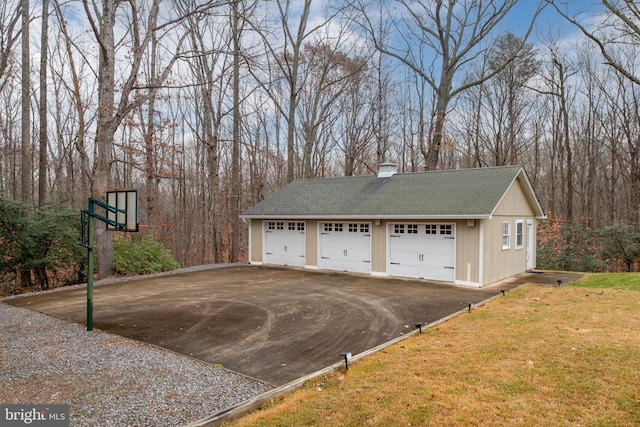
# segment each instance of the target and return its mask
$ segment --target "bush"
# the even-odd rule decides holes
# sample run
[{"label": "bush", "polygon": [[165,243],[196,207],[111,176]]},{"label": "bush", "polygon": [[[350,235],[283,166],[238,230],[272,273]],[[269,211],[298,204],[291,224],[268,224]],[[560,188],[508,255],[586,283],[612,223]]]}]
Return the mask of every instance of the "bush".
[{"label": "bush", "polygon": [[617,261],[623,262],[627,272],[633,271],[633,265],[640,260],[640,232],[634,227],[630,225],[620,224],[614,224],[600,230],[600,234],[602,242],[601,247],[601,257],[613,265],[609,269],[615,271],[615,265]]},{"label": "bush", "polygon": [[537,264],[538,268],[549,270],[565,270],[587,272],[599,272],[608,270],[612,272],[620,271],[619,265],[625,265],[625,271],[633,271],[634,267],[640,260],[640,231],[637,227],[621,224],[614,224],[595,231],[581,222],[568,223],[558,216],[550,214],[547,220],[540,223],[538,230],[538,241]]},{"label": "bush", "polygon": [[114,265],[115,273],[119,275],[137,275],[157,273],[172,270],[179,268],[179,264],[173,257],[169,250],[159,243],[146,238],[127,239],[120,236],[114,236],[113,240],[114,256]]},{"label": "bush", "polygon": [[84,251],[77,244],[79,233],[78,213],[58,202],[38,208],[34,208],[20,202],[0,197],[0,280],[3,284],[3,292],[17,293],[26,288],[36,287],[42,289],[54,288],[62,284],[72,284],[82,280],[81,276],[84,263]]}]

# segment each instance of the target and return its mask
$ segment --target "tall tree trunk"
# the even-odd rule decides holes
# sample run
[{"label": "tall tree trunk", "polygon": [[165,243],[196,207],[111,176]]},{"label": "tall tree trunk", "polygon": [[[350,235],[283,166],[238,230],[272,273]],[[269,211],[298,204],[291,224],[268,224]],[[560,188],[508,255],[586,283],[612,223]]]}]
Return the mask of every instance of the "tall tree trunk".
[{"label": "tall tree trunk", "polygon": [[441,148],[444,141],[444,127],[449,101],[448,93],[450,90],[450,83],[449,88],[439,90],[436,106],[435,119],[432,138],[428,143],[428,147],[426,153],[422,152],[425,157],[425,170],[433,170],[437,169],[439,161]]},{"label": "tall tree trunk", "polygon": [[239,212],[241,187],[240,182],[240,121],[241,117],[240,104],[240,43],[241,31],[239,27],[240,16],[239,9],[239,0],[235,0],[233,4],[233,15],[232,19],[233,35],[233,96],[233,134],[231,162],[231,191],[229,215],[230,215],[231,234],[229,256],[229,262],[237,262],[239,258],[240,226]]},{"label": "tall tree trunk", "polygon": [[30,135],[31,122],[30,117],[30,49],[29,16],[29,0],[21,0],[22,33],[21,38],[22,47],[21,64],[22,71],[21,94],[21,159],[22,163],[21,174],[21,200],[26,204],[32,204],[32,169]]},{"label": "tall tree trunk", "polygon": [[[93,178],[90,172],[89,159],[85,145],[85,131],[84,110],[79,77],[77,73],[71,42],[67,29],[65,20],[59,4],[58,0],[54,0],[54,5],[56,12],[64,38],[65,50],[68,56],[69,66],[72,82],[72,86],[73,100],[78,120],[78,127],[75,142],[75,146],[80,156],[81,177],[80,179],[82,191],[82,196],[86,197],[88,193],[86,183],[88,178],[90,183],[88,187],[92,187]],[[70,156],[69,161],[72,165],[72,157]],[[68,170],[74,170],[71,166]]]},{"label": "tall tree trunk", "polygon": [[[115,48],[114,29],[116,17],[117,0],[103,0],[99,31],[100,43],[98,88],[98,108],[95,141],[95,158],[92,176],[93,180],[90,190],[91,195],[98,199],[104,199],[106,192],[111,187],[111,176],[114,136],[117,126],[114,118],[115,92]],[[97,226],[95,239],[98,256],[98,267],[97,271],[99,279],[112,274],[113,258],[113,250],[111,237],[104,227]]]},{"label": "tall tree trunk", "polygon": [[[155,240],[157,232],[154,226],[157,222],[156,218],[158,217],[157,207],[158,203],[158,159],[157,148],[155,142],[155,136],[156,128],[155,124],[156,114],[156,92],[152,89],[147,106],[146,130],[143,137],[145,149],[146,206],[147,222],[149,229],[150,236]],[[149,81],[155,81],[156,77],[157,43],[157,39],[154,33],[152,36],[150,52],[149,77]]]},{"label": "tall tree trunk", "polygon": [[39,120],[39,164],[38,187],[38,205],[43,206],[47,200],[47,158],[48,160],[47,151],[48,144],[47,133],[48,129],[47,124],[47,74],[48,40],[49,1],[50,0],[42,0],[42,17],[41,40],[40,65],[40,79]]}]

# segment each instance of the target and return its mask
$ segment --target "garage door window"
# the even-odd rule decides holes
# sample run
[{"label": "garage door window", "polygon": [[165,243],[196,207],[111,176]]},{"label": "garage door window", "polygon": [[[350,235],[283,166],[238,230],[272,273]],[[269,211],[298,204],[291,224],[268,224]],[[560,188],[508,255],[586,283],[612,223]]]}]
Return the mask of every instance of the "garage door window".
[{"label": "garage door window", "polygon": [[453,234],[453,230],[452,225],[440,225],[440,234],[443,235],[451,235]]},{"label": "garage door window", "polygon": [[267,226],[267,229],[270,230],[284,230],[284,223],[282,222],[269,222]]},{"label": "garage door window", "polygon": [[407,227],[407,233],[410,234],[417,234],[418,232],[418,225],[416,224],[408,224]]},{"label": "garage door window", "polygon": [[360,224],[360,232],[363,233],[369,233],[369,224]]},{"label": "garage door window", "polygon": [[403,224],[394,224],[394,234],[404,234],[405,232],[405,225]]},{"label": "garage door window", "polygon": [[305,224],[304,222],[300,222],[298,223],[297,224],[297,230],[300,231],[305,231]]},{"label": "garage door window", "polygon": [[428,235],[436,235],[437,233],[437,225],[433,224],[427,224],[425,227],[425,233]]}]

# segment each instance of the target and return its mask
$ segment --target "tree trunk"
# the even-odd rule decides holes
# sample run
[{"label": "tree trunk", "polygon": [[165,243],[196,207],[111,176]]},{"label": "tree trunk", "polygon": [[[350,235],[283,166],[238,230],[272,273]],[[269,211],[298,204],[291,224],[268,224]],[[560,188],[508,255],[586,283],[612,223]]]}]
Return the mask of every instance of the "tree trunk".
[{"label": "tree trunk", "polygon": [[[102,14],[99,27],[101,45],[99,59],[98,99],[98,109],[95,140],[95,157],[93,173],[93,180],[90,192],[93,197],[103,201],[111,184],[112,154],[113,150],[114,136],[116,129],[114,118],[115,92],[115,49],[114,30],[116,15],[116,0],[103,0]],[[95,243],[98,255],[98,278],[103,278],[111,275],[113,266],[113,250],[111,238],[105,227],[98,225],[96,229]]]},{"label": "tree trunk", "polygon": [[43,206],[47,200],[47,172],[48,168],[47,159],[48,159],[47,152],[48,143],[47,136],[47,73],[48,37],[49,0],[42,0],[42,17],[41,40],[40,65],[40,79],[39,120],[39,164],[38,187],[38,205]]},{"label": "tree trunk", "polygon": [[229,215],[230,215],[231,235],[229,259],[230,262],[237,262],[239,258],[240,226],[239,210],[241,186],[240,179],[240,120],[241,116],[240,105],[240,43],[241,31],[239,28],[240,15],[239,10],[239,0],[235,0],[233,4],[233,15],[232,19],[233,35],[233,96],[233,134],[231,162],[231,191]]},{"label": "tree trunk", "polygon": [[30,54],[29,11],[29,0],[21,0],[22,29],[21,40],[22,45],[21,68],[22,75],[21,92],[21,160],[22,164],[21,173],[21,199],[24,204],[32,204],[32,169],[30,135],[31,120],[30,115]]}]

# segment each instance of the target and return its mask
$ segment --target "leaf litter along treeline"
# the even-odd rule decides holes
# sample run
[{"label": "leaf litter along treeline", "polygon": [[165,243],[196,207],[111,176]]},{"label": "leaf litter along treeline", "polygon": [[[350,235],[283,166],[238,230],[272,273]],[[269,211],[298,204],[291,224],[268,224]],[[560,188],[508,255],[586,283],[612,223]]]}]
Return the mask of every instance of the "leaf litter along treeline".
[{"label": "leaf litter along treeline", "polygon": [[[546,22],[534,21],[536,7],[517,19],[532,22],[536,40],[508,32],[514,1],[497,1],[495,9],[482,2],[434,2],[434,9],[407,2],[338,2],[319,10],[311,0],[263,2],[242,1],[201,3],[190,0],[119,3],[111,0],[55,2],[49,14],[49,49],[37,50],[38,42],[31,40],[31,56],[47,55],[46,67],[31,70],[33,102],[45,99],[38,87],[46,84],[46,108],[31,109],[29,156],[23,154],[21,113],[20,10],[17,0],[0,5],[0,190],[5,198],[43,207],[62,192],[72,210],[79,212],[89,196],[103,198],[105,189],[138,189],[144,234],[167,247],[182,266],[238,260],[246,257],[246,228],[236,214],[271,194],[292,179],[375,173],[383,160],[397,162],[401,171],[498,166],[508,164],[523,164],[548,214],[561,219],[566,226],[553,251],[543,246],[540,267],[637,269],[633,239],[624,250],[604,248],[607,227],[621,227],[634,234],[640,221],[639,88],[628,75],[638,44],[620,42],[638,35],[619,16],[634,16],[629,3],[620,1],[615,10],[595,9],[566,18],[593,17],[598,27],[587,34],[598,37],[615,59],[615,67],[602,63],[602,47],[587,36],[564,39],[545,35]],[[102,275],[112,273],[110,237],[101,227],[98,248]],[[32,4],[29,13],[32,29],[43,21],[39,4]],[[588,249],[592,261],[577,257]]]}]

